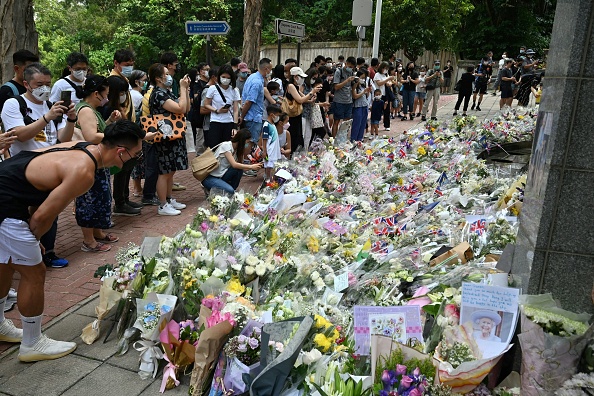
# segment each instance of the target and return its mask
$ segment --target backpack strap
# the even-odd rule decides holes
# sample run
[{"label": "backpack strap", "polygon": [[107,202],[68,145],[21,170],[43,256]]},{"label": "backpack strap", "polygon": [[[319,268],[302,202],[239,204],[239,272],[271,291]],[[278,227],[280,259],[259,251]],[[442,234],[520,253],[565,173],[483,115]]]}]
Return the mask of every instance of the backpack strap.
[{"label": "backpack strap", "polygon": [[9,81],[2,85],[11,88],[14,97],[16,97],[20,95],[20,94],[17,87],[16,86],[12,81]]},{"label": "backpack strap", "polygon": [[61,79],[65,80],[74,90],[76,95],[81,94],[82,96],[82,87],[73,83],[73,82],[66,77],[62,77]]},{"label": "backpack strap", "polygon": [[[26,102],[24,98],[20,95],[19,95],[15,97],[15,98],[19,104],[19,110],[23,118],[25,125],[29,125],[34,122],[36,121],[30,116],[28,114],[27,110],[28,110]],[[53,122],[55,126],[56,132],[58,129],[58,125],[59,127],[60,122],[58,119],[54,119]],[[50,110],[53,105],[53,103],[49,101],[46,101],[46,104]]]}]

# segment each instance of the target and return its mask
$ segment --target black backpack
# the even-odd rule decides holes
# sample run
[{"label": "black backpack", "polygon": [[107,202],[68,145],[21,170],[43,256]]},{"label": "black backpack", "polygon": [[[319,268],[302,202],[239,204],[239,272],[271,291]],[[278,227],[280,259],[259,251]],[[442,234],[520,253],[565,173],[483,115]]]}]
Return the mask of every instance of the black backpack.
[{"label": "black backpack", "polygon": [[74,90],[77,97],[82,97],[83,95],[82,87],[78,85],[75,84],[67,78],[65,77],[60,78],[64,80],[74,89]]},{"label": "black backpack", "polygon": [[[27,105],[25,100],[22,96],[18,95],[19,96],[14,97],[19,104],[19,109],[21,114],[22,114],[25,125],[31,124],[37,120],[32,119],[30,115],[29,117]],[[62,120],[60,118],[52,120],[55,126],[56,131],[58,130],[58,126]],[[47,106],[51,109],[53,103],[49,101],[46,101]]]}]

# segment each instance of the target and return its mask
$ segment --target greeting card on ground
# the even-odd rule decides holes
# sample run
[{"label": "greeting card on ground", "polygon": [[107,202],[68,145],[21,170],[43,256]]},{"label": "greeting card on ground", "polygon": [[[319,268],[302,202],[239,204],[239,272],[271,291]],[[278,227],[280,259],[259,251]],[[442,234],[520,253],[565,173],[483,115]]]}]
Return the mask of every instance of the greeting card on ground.
[{"label": "greeting card on ground", "polygon": [[[421,342],[423,341],[422,329],[423,330],[419,306],[396,306],[392,307],[370,306],[354,306],[354,324],[355,350],[358,355],[370,355],[370,342],[372,331],[372,326],[371,319],[375,319],[374,323],[376,326],[373,334],[378,334],[379,326],[395,320],[397,325],[394,325],[391,329],[386,325],[382,330],[395,332],[397,329],[401,334],[404,328],[404,337],[393,338],[405,344],[410,339],[415,339]],[[403,323],[399,323],[401,317]]]},{"label": "greeting card on ground", "polygon": [[401,313],[393,314],[388,315],[384,314],[378,315],[369,315],[369,321],[370,335],[380,335],[387,336],[400,343],[406,343],[406,324],[405,315]]},{"label": "greeting card on ground", "polygon": [[500,355],[508,346],[514,334],[517,321],[519,289],[474,283],[463,283],[462,290],[461,316],[460,323],[465,324],[470,322],[473,330],[472,335],[482,353],[484,359]]}]

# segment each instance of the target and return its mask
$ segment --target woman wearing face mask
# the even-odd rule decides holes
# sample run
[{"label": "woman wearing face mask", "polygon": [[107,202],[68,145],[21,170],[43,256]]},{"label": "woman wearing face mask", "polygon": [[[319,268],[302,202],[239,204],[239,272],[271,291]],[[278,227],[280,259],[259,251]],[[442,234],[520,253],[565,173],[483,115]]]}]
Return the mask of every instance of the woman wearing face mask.
[{"label": "woman wearing face mask", "polygon": [[[304,103],[303,102],[302,124],[302,130],[304,141],[304,147],[307,152],[312,138],[313,107],[316,106],[317,95],[314,95],[311,100]],[[303,85],[303,94],[307,95],[313,91],[314,85],[319,75],[317,68],[310,68],[305,73],[307,76]]]},{"label": "woman wearing face mask", "polygon": [[354,105],[353,112],[353,119],[350,138],[351,142],[358,141],[362,141],[366,128],[369,106],[368,95],[374,87],[366,85],[367,75],[366,69],[362,69],[357,72],[358,81],[352,86],[353,104]]},{"label": "woman wearing face mask", "polygon": [[[309,102],[315,102],[317,93],[321,88],[321,86],[315,87],[308,94],[303,93],[305,79],[309,76],[299,67],[294,67],[290,69],[289,85],[287,86],[286,95],[285,95],[288,100],[293,100],[303,105]],[[291,146],[294,152],[301,148],[306,147],[303,132],[303,127],[302,114],[289,118],[289,129],[291,136]]]},{"label": "woman wearing face mask", "polygon": [[[159,202],[157,213],[161,215],[179,215],[186,205],[178,202],[172,197],[173,178],[176,171],[188,169],[188,161],[185,137],[171,141],[165,140],[153,143],[157,152],[159,173],[156,189]],[[180,80],[180,98],[176,97],[169,89],[173,83],[173,79],[168,70],[163,64],[153,64],[149,70],[149,81],[154,87],[149,100],[150,115],[186,114],[189,110],[190,105],[189,94],[189,79],[187,75]]]},{"label": "woman wearing face mask", "polygon": [[[132,73],[129,79],[130,84],[132,88],[130,92],[132,99],[134,110],[137,114],[137,118],[140,117],[139,113],[141,110],[143,95],[148,90],[148,75],[144,71],[136,69]],[[145,163],[144,158],[138,161],[131,173],[131,178],[133,181],[134,188],[133,195],[135,197],[142,197],[142,187],[141,182],[145,175]]]},{"label": "woman wearing face mask", "polygon": [[252,170],[256,171],[262,167],[263,163],[251,164],[244,164],[243,159],[245,154],[250,152],[253,143],[251,141],[251,133],[249,129],[245,128],[238,131],[231,140],[220,144],[214,153],[219,162],[219,166],[208,175],[202,182],[202,184],[207,194],[213,188],[219,188],[232,195],[239,185],[244,170]]},{"label": "woman wearing face mask", "polygon": [[80,100],[77,95],[78,90],[80,95],[81,87],[85,80],[88,69],[88,59],[84,54],[77,52],[73,52],[67,56],[67,72],[68,74],[59,79],[52,87],[49,101],[50,100],[53,104],[61,99],[61,92],[67,90],[71,91],[71,101],[76,105]]},{"label": "woman wearing face mask", "polygon": [[401,81],[403,85],[402,93],[403,97],[403,116],[401,121],[407,121],[407,114],[411,113],[410,114],[410,120],[414,120],[414,100],[416,92],[416,85],[420,82],[418,73],[414,70],[415,66],[414,62],[410,62],[406,64],[406,68],[402,76]]},{"label": "woman wearing face mask", "polygon": [[129,82],[132,89],[130,92],[132,99],[134,110],[137,114],[139,109],[142,103],[142,99],[144,94],[148,88],[148,77],[147,73],[141,70],[136,69],[132,73],[129,79]]},{"label": "woman wearing face mask", "polygon": [[402,77],[403,73],[403,68],[402,64],[398,63],[396,69],[396,80],[394,81],[396,89],[395,88],[398,105],[398,106],[396,110],[397,112],[396,117],[401,118],[402,116],[401,112],[403,105],[403,99],[402,92],[403,86],[401,82]]},{"label": "woman wearing face mask", "polygon": [[383,118],[383,122],[385,130],[388,131],[390,130],[390,126],[391,102],[393,101],[391,89],[393,81],[395,80],[395,76],[388,76],[388,70],[389,66],[387,62],[382,62],[378,67],[377,71],[374,77],[374,81],[375,85],[379,88],[382,94],[382,100],[387,103],[384,109]]},{"label": "woman wearing face mask", "polygon": [[218,69],[218,83],[209,87],[205,97],[204,107],[211,111],[210,124],[210,128],[207,135],[205,132],[205,146],[212,148],[217,145],[226,141],[230,141],[238,129],[238,125],[239,107],[238,102],[240,98],[238,93],[235,89],[235,74],[230,65],[225,65]]},{"label": "woman wearing face mask", "polygon": [[414,100],[413,113],[417,111],[416,117],[421,116],[421,111],[423,107],[426,96],[426,85],[425,81],[426,73],[426,65],[421,65],[420,69],[419,78],[419,82],[416,87],[415,102]]},{"label": "woman wearing face mask", "polygon": [[[111,219],[111,202],[112,198],[110,188],[110,172],[108,168],[100,168],[95,173],[95,182],[89,191],[76,199],[75,213],[77,224],[82,228],[83,240],[81,250],[87,252],[105,252],[111,249],[110,243],[118,242],[118,237],[102,231],[110,227]],[[82,91],[79,95],[81,100],[75,107],[78,120],[75,126],[80,129],[85,141],[95,144],[100,143],[103,139],[103,132],[108,124],[121,118],[121,114],[118,110],[114,110],[106,122],[96,108],[108,103],[109,85],[105,77],[94,75],[87,79],[82,87]]]}]

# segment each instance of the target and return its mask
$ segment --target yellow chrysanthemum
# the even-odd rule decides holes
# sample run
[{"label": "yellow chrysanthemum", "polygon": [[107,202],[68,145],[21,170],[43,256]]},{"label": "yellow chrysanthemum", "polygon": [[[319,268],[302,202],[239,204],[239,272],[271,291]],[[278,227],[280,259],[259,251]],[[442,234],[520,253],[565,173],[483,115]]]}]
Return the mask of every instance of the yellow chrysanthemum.
[{"label": "yellow chrysanthemum", "polygon": [[328,320],[321,316],[316,314],[314,317],[315,322],[314,323],[314,327],[320,329],[325,329],[333,325],[328,321]]},{"label": "yellow chrysanthemum", "polygon": [[423,146],[419,146],[417,152],[418,150],[418,154],[422,156],[426,155],[427,152],[426,151],[424,147]]},{"label": "yellow chrysanthemum", "polygon": [[209,221],[214,222],[212,223],[217,223],[219,219],[217,215],[212,215],[209,217]]},{"label": "yellow chrysanthemum", "polygon": [[307,242],[307,246],[309,250],[313,253],[317,253],[319,250],[319,243],[318,239],[314,236],[312,236],[310,235]]},{"label": "yellow chrysanthemum", "polygon": [[330,349],[331,345],[331,341],[326,337],[322,334],[316,334],[314,337],[314,342],[315,346],[325,353],[326,352]]},{"label": "yellow chrysanthemum", "polygon": [[239,295],[243,294],[245,291],[245,286],[240,282],[238,278],[232,278],[227,284],[227,291],[234,294]]}]

